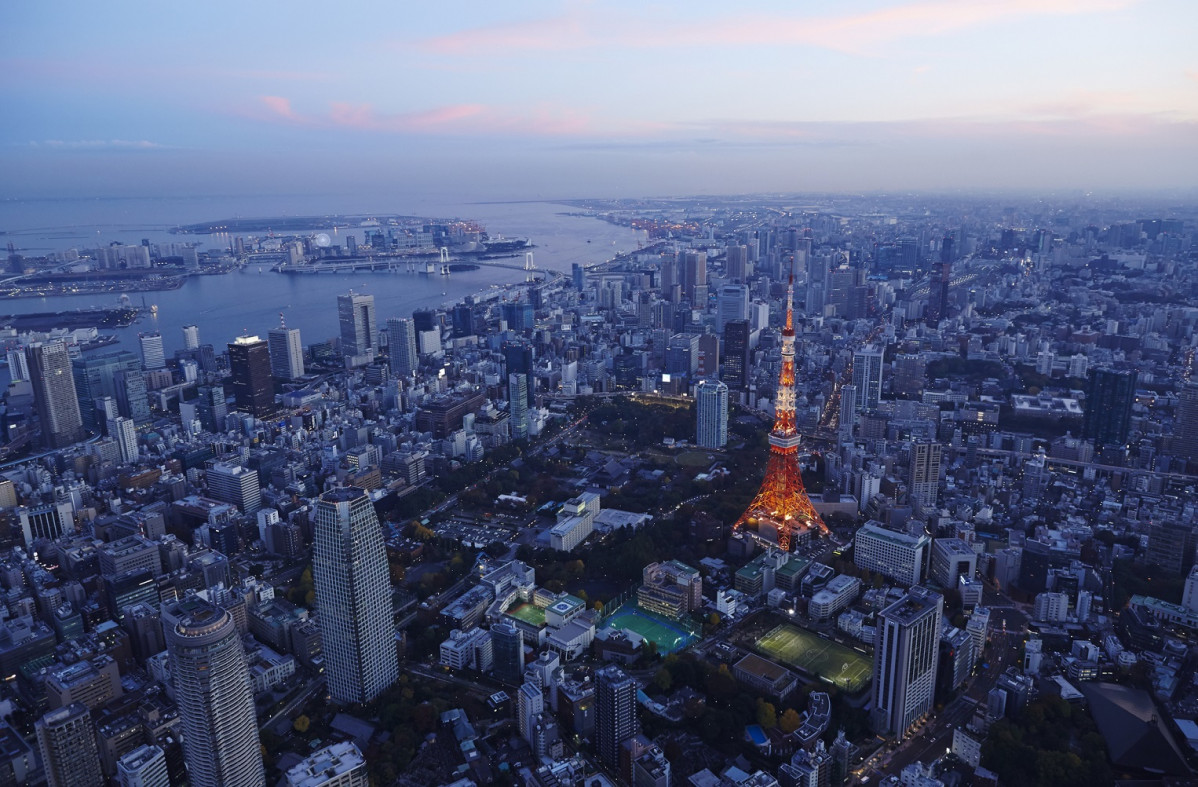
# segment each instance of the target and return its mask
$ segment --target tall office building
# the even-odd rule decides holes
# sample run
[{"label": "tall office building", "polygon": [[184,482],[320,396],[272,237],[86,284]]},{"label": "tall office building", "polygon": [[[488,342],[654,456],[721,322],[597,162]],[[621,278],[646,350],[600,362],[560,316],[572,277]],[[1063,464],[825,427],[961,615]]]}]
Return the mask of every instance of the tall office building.
[{"label": "tall office building", "polygon": [[595,741],[600,758],[610,766],[615,767],[619,764],[620,744],[640,733],[636,696],[638,687],[635,681],[615,665],[609,665],[595,672],[595,700],[596,710]]},{"label": "tall office building", "polygon": [[17,347],[7,351],[7,358],[9,366],[10,381],[15,382],[28,381],[30,377],[28,364],[28,360],[23,347]]},{"label": "tall office building", "polygon": [[257,471],[245,467],[239,464],[224,462],[215,462],[206,474],[210,496],[217,500],[235,505],[246,515],[255,514],[261,507],[261,498],[260,485]]},{"label": "tall office building", "polygon": [[917,501],[922,508],[933,508],[938,502],[938,486],[941,467],[942,445],[934,442],[916,442],[911,447],[908,493],[912,499]]},{"label": "tall office building", "polygon": [[529,407],[535,405],[535,383],[533,349],[530,343],[520,341],[509,341],[503,343],[501,350],[504,355],[506,374],[518,373],[527,376],[527,395],[526,400]]},{"label": "tall office building", "polygon": [[157,332],[139,334],[139,341],[141,350],[143,366],[146,370],[166,368],[165,354],[162,336]]},{"label": "tall office building", "polygon": [[935,690],[940,630],[943,610],[943,596],[920,586],[913,586],[906,595],[882,610],[875,642],[873,665],[873,693],[871,724],[878,734],[900,737],[922,716],[932,708]]},{"label": "tall office building", "polygon": [[856,407],[857,390],[854,385],[848,384],[841,387],[837,422],[839,439],[843,441],[848,441],[852,439],[857,416]]},{"label": "tall office building", "polygon": [[271,370],[273,376],[282,380],[294,380],[303,376],[305,371],[302,346],[299,328],[286,328],[281,320],[279,327],[271,330],[268,334],[268,342]]},{"label": "tall office building", "polygon": [[726,248],[726,275],[731,281],[743,283],[747,278],[749,260],[748,247],[743,245],[731,245]]},{"label": "tall office building", "polygon": [[729,321],[747,319],[749,306],[749,288],[742,284],[728,284],[721,287],[717,307],[717,324],[718,330],[721,334]]},{"label": "tall office building", "polygon": [[116,440],[122,463],[132,463],[137,461],[139,454],[136,429],[132,419],[118,416],[108,422],[108,435]]},{"label": "tall office building", "polygon": [[200,349],[199,328],[195,325],[187,325],[182,327],[182,331],[184,342],[184,349],[190,351]]},{"label": "tall office building", "polygon": [[721,379],[731,388],[740,390],[747,387],[750,367],[750,343],[751,333],[749,320],[731,320],[723,328],[723,358]]},{"label": "tall office building", "polygon": [[248,412],[256,417],[262,417],[275,411],[274,392],[268,344],[257,336],[243,336],[236,339],[228,345],[233,393],[237,408]]},{"label": "tall office building", "polygon": [[338,296],[338,311],[342,353],[348,365],[354,367],[365,365],[372,361],[378,349],[375,314],[375,301],[372,295],[351,293]]},{"label": "tall office building", "polygon": [[76,702],[47,712],[34,724],[45,776],[49,787],[103,787],[105,782],[101,769],[97,743],[89,710],[84,704]]},{"label": "tall office building", "polygon": [[1190,383],[1178,390],[1178,402],[1175,412],[1174,432],[1168,443],[1171,455],[1191,460],[1198,459],[1198,384]]},{"label": "tall office building", "polygon": [[246,659],[232,613],[195,595],[165,604],[161,613],[175,695],[182,723],[184,755],[190,782],[195,787],[263,787],[265,780],[254,702]]},{"label": "tall office building", "polygon": [[163,749],[155,745],[143,744],[124,755],[117,762],[117,777],[120,787],[170,787],[166,757]]},{"label": "tall office building", "polygon": [[362,489],[342,488],[326,492],[316,503],[314,521],[313,574],[327,680],[331,696],[336,702],[361,703],[372,699],[398,680],[398,666],[392,612],[390,580],[381,528],[372,501]]},{"label": "tall office building", "polygon": [[1134,402],[1137,379],[1137,372],[1133,370],[1119,371],[1108,369],[1094,369],[1089,371],[1083,426],[1083,437],[1094,440],[1096,447],[1126,445],[1130,429],[1132,406]]},{"label": "tall office building", "polygon": [[83,424],[86,429],[96,430],[105,423],[106,414],[99,414],[96,402],[109,396],[115,401],[120,415],[131,418],[136,426],[148,425],[151,418],[141,361],[136,354],[125,350],[97,355],[91,354],[72,360],[72,371]]},{"label": "tall office building", "polygon": [[63,447],[83,439],[85,434],[68,350],[64,342],[34,343],[27,348],[28,363],[34,400],[40,422],[43,445],[52,449]]},{"label": "tall office building", "polygon": [[881,400],[883,362],[884,358],[883,350],[875,346],[861,348],[853,354],[852,382],[857,391],[856,412],[877,410]]},{"label": "tall office building", "polygon": [[416,345],[414,324],[411,319],[401,318],[397,319],[393,318],[387,321],[389,362],[392,373],[401,378],[409,378],[418,368],[419,362]]},{"label": "tall office building", "polygon": [[723,449],[727,443],[728,423],[728,387],[725,383],[715,380],[702,380],[696,388],[697,420],[697,445],[702,448]]},{"label": "tall office building", "polygon": [[707,278],[707,256],[705,251],[687,251],[682,254],[683,293],[692,306],[702,309],[706,307],[708,291]]},{"label": "tall office building", "polygon": [[510,622],[499,622],[490,627],[493,652],[493,671],[496,678],[507,683],[517,683],[522,680],[524,665],[523,631]]},{"label": "tall office building", "polygon": [[528,379],[528,375],[521,373],[510,373],[508,377],[508,396],[510,416],[510,430],[512,439],[517,440],[526,439],[529,435]]}]

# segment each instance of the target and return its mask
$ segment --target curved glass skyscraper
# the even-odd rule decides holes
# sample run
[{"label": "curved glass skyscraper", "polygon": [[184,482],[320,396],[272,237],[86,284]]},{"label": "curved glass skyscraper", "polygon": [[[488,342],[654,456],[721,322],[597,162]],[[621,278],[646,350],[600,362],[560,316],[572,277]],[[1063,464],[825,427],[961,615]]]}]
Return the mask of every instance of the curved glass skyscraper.
[{"label": "curved glass skyscraper", "polygon": [[316,503],[313,556],[313,573],[327,683],[333,700],[344,703],[362,703],[374,698],[398,679],[398,667],[389,576],[382,530],[372,502],[364,490],[350,487],[327,491]]},{"label": "curved glass skyscraper", "polygon": [[184,733],[183,746],[190,781],[193,787],[263,787],[265,779],[249,672],[234,619],[227,610],[194,596],[163,605],[162,620]]}]

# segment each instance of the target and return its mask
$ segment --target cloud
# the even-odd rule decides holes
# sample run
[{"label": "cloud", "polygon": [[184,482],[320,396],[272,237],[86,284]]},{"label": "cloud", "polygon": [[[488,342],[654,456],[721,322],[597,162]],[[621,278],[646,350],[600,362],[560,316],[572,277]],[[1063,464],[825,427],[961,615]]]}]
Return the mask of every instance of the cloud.
[{"label": "cloud", "polygon": [[543,103],[524,109],[503,109],[488,105],[475,103],[452,104],[415,112],[399,113],[382,112],[369,103],[330,102],[324,111],[305,113],[297,110],[289,99],[277,96],[259,96],[257,104],[239,114],[262,120],[318,128],[401,134],[432,134],[458,136],[525,136],[534,137],[573,136],[604,133],[593,125],[590,116],[577,110]]},{"label": "cloud", "polygon": [[438,54],[491,56],[497,53],[577,51],[586,48],[664,49],[681,47],[722,48],[733,46],[775,46],[804,45],[862,54],[881,44],[901,39],[942,36],[975,27],[1047,16],[1065,16],[1114,11],[1132,5],[1139,0],[932,0],[894,6],[869,12],[834,16],[765,15],[744,13],[695,22],[680,21],[676,16],[653,18],[616,14],[606,10],[600,15],[583,6],[551,18],[465,30],[416,42],[419,48]]},{"label": "cloud", "polygon": [[120,139],[102,140],[52,140],[32,141],[28,144],[32,147],[59,150],[158,150],[167,149],[168,146],[146,140],[124,140]]}]

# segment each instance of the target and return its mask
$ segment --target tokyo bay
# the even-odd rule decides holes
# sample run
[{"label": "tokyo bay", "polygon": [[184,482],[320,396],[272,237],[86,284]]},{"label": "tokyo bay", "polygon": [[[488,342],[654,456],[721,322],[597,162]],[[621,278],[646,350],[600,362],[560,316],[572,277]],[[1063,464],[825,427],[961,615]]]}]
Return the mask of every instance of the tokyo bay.
[{"label": "tokyo bay", "polygon": [[[240,334],[263,335],[278,324],[281,312],[289,327],[299,328],[305,345],[323,341],[338,334],[336,296],[350,290],[375,295],[377,318],[410,317],[414,310],[457,303],[469,295],[524,282],[524,271],[486,265],[446,276],[398,272],[284,275],[253,263],[225,275],[191,276],[176,290],[128,293],[134,307],[145,307],[136,322],[128,328],[103,330],[116,336],[121,347],[137,352],[138,332],[161,331],[168,356],[183,346],[181,327],[192,324],[199,328],[201,340],[219,349]],[[336,198],[251,198],[37,200],[0,202],[0,227],[21,254],[38,255],[75,248],[81,251],[112,243],[199,242],[201,251],[226,248],[233,242],[230,235],[187,235],[170,233],[171,226],[241,216],[370,215],[358,205]],[[468,219],[483,223],[491,237],[530,238],[536,268],[569,273],[572,263],[588,265],[605,261],[621,252],[634,251],[647,234],[593,218],[568,214],[576,209],[548,202],[387,204],[374,202],[378,215],[406,215],[437,219]],[[116,306],[118,293],[69,296],[10,298],[0,304],[2,315]],[[362,232],[351,229],[331,233],[334,243],[342,244],[350,232],[362,240]],[[522,266],[523,254],[496,262]]]}]

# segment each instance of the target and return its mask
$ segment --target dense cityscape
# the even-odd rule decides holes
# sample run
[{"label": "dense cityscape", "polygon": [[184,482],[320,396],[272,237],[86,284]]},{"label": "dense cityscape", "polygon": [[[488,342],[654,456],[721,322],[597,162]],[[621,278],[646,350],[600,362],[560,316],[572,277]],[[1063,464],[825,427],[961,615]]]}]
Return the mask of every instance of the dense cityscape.
[{"label": "dense cityscape", "polygon": [[[1198,388],[1194,376],[1198,210],[1179,198],[792,195],[571,201],[557,210],[644,233],[637,250],[539,266],[538,238],[508,238],[468,216],[215,221],[183,228],[176,242],[111,243],[32,254],[10,242],[4,286],[10,294],[111,293],[111,309],[17,314],[3,319],[9,379],[0,414],[0,784],[31,785],[637,785],[693,787],[1179,784],[1191,783],[1198,760],[1198,697],[1192,648],[1198,628],[1198,530],[1192,498],[1198,473]],[[215,334],[192,323],[165,337],[136,297],[203,276],[229,281],[244,271],[321,283],[337,336],[305,336],[284,317]],[[483,270],[518,279],[405,314],[377,309],[374,291]]]}]

